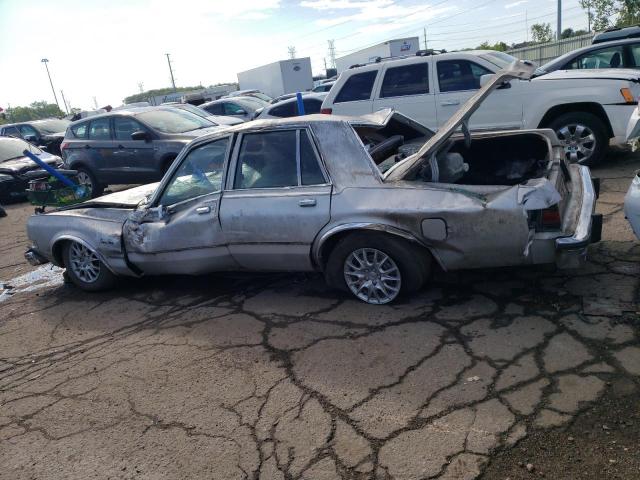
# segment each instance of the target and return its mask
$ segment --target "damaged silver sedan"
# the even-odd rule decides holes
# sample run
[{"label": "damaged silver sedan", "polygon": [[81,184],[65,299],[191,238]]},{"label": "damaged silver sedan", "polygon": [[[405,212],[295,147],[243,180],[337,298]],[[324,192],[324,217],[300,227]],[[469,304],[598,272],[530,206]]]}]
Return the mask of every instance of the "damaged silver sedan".
[{"label": "damaged silver sedan", "polygon": [[596,191],[587,167],[568,164],[555,134],[550,130],[468,133],[467,121],[486,96],[509,79],[531,77],[533,66],[521,62],[502,72],[477,92],[437,134],[390,109],[358,119],[322,115],[252,122],[201,137],[187,145],[161,182],[101,197],[79,205],[30,217],[27,232],[34,245],[25,256],[33,263],[51,262],[66,267],[70,280],[82,289],[94,291],[113,286],[117,277],[168,274],[199,274],[218,271],[322,271],[330,285],[347,290],[369,304],[385,304],[422,287],[436,266],[444,270],[554,263],[561,267],[579,267],[585,259],[589,243],[600,239],[601,219],[594,215]]}]

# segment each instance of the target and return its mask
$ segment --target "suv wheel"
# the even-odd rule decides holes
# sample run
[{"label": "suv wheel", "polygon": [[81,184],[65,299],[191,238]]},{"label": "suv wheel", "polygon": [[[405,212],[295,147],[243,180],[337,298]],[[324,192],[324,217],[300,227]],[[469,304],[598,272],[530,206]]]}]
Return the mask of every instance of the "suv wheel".
[{"label": "suv wheel", "polygon": [[592,166],[601,161],[607,151],[608,141],[608,137],[605,126],[598,116],[585,112],[577,112],[564,114],[555,119],[549,124],[549,128],[553,129],[556,133],[561,144],[565,150],[566,159],[572,163],[578,163],[583,165]]},{"label": "suv wheel", "polygon": [[349,291],[359,299],[367,303],[379,305],[393,302],[402,293],[415,292],[423,286],[428,276],[430,268],[430,257],[425,252],[411,244],[382,234],[365,232],[350,234],[338,242],[329,257],[326,268],[327,283]]},{"label": "suv wheel", "polygon": [[80,185],[85,185],[90,187],[91,191],[91,197],[94,198],[101,196],[104,190],[104,186],[98,183],[93,173],[88,169],[84,167],[80,167],[76,169],[77,173],[77,180]]},{"label": "suv wheel", "polygon": [[63,248],[63,259],[68,277],[74,284],[83,290],[90,291],[98,291],[110,288],[115,284],[115,276],[98,257],[96,253],[83,244],[75,241],[66,242]]}]

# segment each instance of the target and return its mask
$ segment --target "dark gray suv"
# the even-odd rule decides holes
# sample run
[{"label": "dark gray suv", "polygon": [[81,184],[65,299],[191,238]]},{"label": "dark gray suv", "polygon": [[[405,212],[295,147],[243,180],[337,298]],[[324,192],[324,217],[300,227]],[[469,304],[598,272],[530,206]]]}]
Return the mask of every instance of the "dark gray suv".
[{"label": "dark gray suv", "polygon": [[78,170],[78,182],[92,186],[92,197],[100,196],[106,186],[117,184],[141,184],[159,181],[184,146],[196,137],[224,128],[189,112],[167,107],[144,107],[119,110],[74,122],[67,128],[61,150],[66,168]]}]

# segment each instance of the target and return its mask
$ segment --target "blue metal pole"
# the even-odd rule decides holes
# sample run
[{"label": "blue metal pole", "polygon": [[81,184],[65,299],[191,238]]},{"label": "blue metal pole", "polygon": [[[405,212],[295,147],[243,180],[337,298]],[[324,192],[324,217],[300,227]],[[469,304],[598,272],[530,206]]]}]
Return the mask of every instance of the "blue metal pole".
[{"label": "blue metal pole", "polygon": [[73,182],[43,161],[34,154],[27,150],[23,150],[23,154],[32,160],[42,168],[50,174],[56,178],[68,187],[73,188],[77,192],[84,192],[83,187]]},{"label": "blue metal pole", "polygon": [[296,94],[297,101],[298,115],[302,116],[305,115],[304,103],[303,102],[302,95],[299,91]]}]

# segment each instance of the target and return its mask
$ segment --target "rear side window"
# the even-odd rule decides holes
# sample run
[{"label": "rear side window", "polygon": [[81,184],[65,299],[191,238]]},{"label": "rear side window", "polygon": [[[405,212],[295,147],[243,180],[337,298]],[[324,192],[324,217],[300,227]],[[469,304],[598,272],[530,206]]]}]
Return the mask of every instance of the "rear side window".
[{"label": "rear side window", "polygon": [[373,87],[377,74],[377,70],[355,74],[349,77],[334,100],[334,103],[340,103],[354,101],[370,100]]},{"label": "rear side window", "polygon": [[382,98],[405,96],[423,94],[429,93],[428,63],[418,63],[416,64],[408,65],[397,67],[387,69],[383,81],[380,96]]},{"label": "rear side window", "polygon": [[78,125],[71,127],[71,131],[74,137],[77,138],[82,138],[82,139],[86,138],[87,134],[88,127],[88,123],[83,123]]},{"label": "rear side window", "polygon": [[307,132],[303,130],[300,133],[300,158],[301,180],[302,185],[320,185],[326,183],[326,181],[320,167],[318,159],[312,146]]},{"label": "rear side window", "polygon": [[227,115],[237,115],[246,113],[246,110],[241,106],[237,104],[233,103],[224,103],[224,114]]},{"label": "rear side window", "polygon": [[3,135],[17,138],[21,138],[21,134],[15,126],[13,127],[8,127],[4,129],[3,134]]},{"label": "rear side window", "polygon": [[89,140],[111,140],[110,126],[109,118],[102,118],[91,121],[89,131]]},{"label": "rear side window", "polygon": [[303,103],[305,111],[305,114],[309,115],[310,114],[315,114],[320,112],[322,101],[321,101],[317,99],[303,99]]},{"label": "rear side window", "polygon": [[219,103],[218,104],[214,104],[203,107],[206,111],[213,115],[223,115],[223,105]]}]

